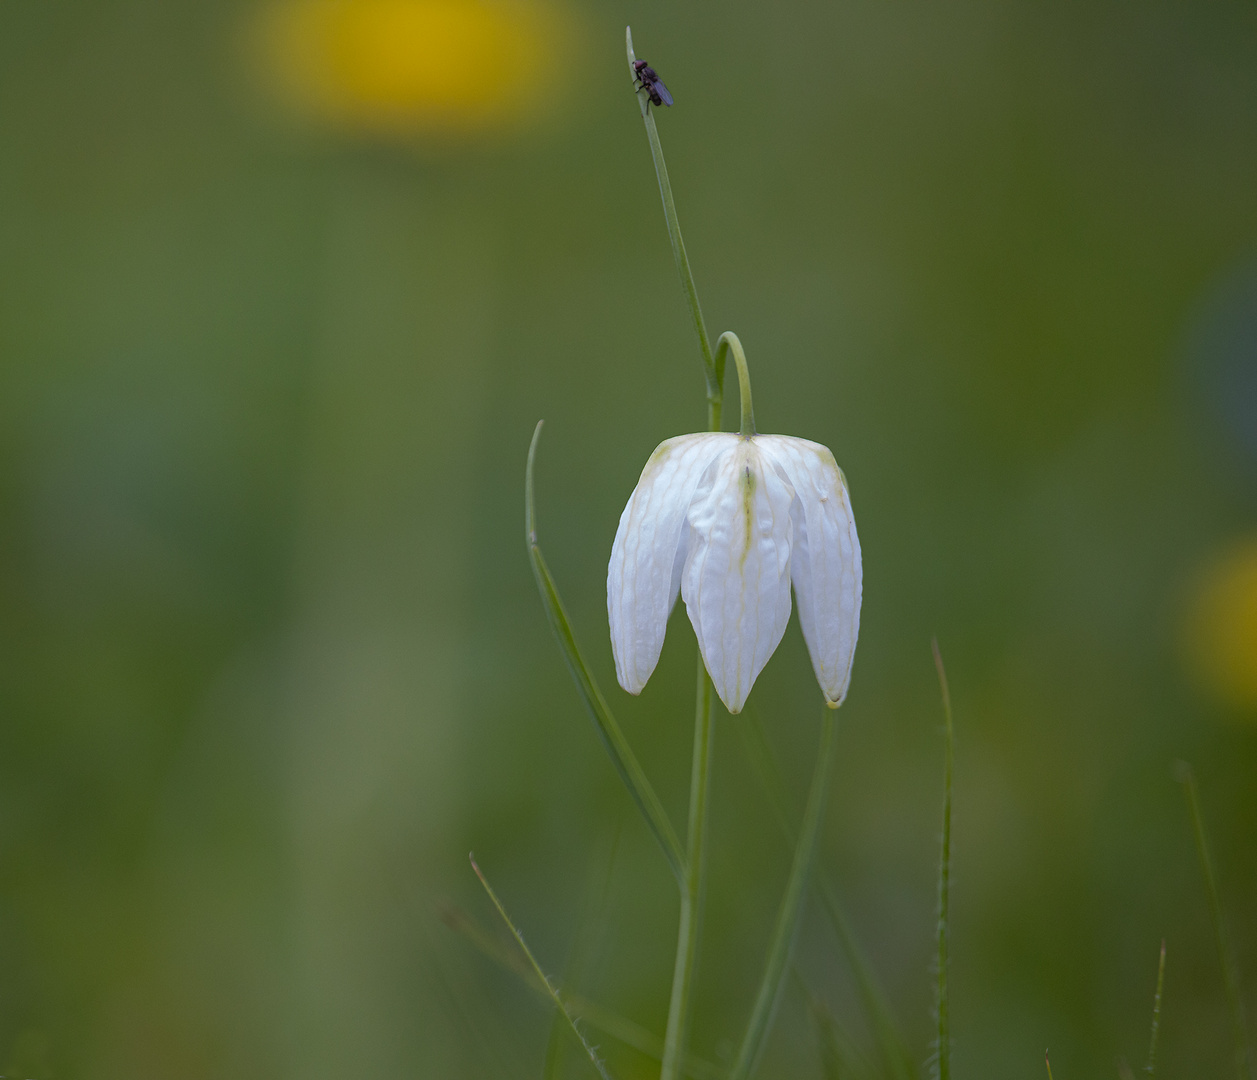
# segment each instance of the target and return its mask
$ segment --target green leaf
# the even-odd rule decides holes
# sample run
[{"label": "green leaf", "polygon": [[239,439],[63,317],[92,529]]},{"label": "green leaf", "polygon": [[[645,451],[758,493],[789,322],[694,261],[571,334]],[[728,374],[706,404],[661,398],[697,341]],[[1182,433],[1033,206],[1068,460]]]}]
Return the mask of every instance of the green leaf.
[{"label": "green leaf", "polygon": [[659,799],[611,712],[577,645],[568,616],[537,541],[534,496],[534,462],[543,422],[538,422],[529,449],[526,471],[526,542],[537,583],[546,612],[571,674],[606,750],[621,779],[660,845],[679,886],[684,889],[686,877],[686,859],[675,831]]}]

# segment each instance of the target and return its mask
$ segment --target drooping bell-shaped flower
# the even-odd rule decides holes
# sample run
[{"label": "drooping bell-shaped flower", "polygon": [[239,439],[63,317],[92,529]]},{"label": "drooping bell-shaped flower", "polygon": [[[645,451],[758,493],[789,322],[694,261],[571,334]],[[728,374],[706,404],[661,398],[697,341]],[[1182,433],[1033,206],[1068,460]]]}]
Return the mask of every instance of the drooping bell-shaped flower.
[{"label": "drooping bell-shaped flower", "polygon": [[780,642],[789,618],[793,583],[803,635],[826,702],[836,708],[846,695],[857,638],[862,589],[861,554],[844,476],[826,446],[796,437],[718,433],[683,435],[663,442],[649,459],[620,519],[608,569],[608,610],[618,681],[627,692],[639,694],[658,663],[670,611],[681,594],[717,693],[731,713],[740,712],[756,678]]}]

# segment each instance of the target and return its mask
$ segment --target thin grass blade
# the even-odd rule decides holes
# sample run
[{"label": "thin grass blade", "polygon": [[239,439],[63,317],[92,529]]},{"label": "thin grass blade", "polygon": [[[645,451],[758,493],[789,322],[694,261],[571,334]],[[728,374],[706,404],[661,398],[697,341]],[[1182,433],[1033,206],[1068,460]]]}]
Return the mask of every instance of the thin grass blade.
[{"label": "thin grass blade", "polygon": [[1193,833],[1215,936],[1215,943],[1222,972],[1230,1013],[1234,1047],[1234,1061],[1238,1080],[1253,1080],[1251,1047],[1249,1047],[1237,965],[1227,934],[1223,917],[1218,886],[1199,802],[1198,792],[1193,770],[1187,762],[1179,761],[1176,766],[1176,778],[1183,787],[1193,828]]},{"label": "thin grass blade", "polygon": [[1161,944],[1158,971],[1154,1001],[1150,1041],[1147,1062],[1143,1071],[1150,1080],[1154,1077],[1159,1032],[1165,969],[1166,953],[1166,945],[1164,939]]},{"label": "thin grass blade", "polygon": [[771,941],[764,972],[747,1027],[728,1080],[747,1080],[760,1058],[775,1012],[796,935],[827,795],[836,720],[834,709],[825,708],[820,743],[801,830],[795,849],[792,866]]},{"label": "thin grass blade", "polygon": [[607,704],[577,645],[566,611],[537,541],[534,493],[534,462],[542,425],[540,421],[534,432],[528,454],[526,472],[526,540],[531,561],[544,607],[571,674],[606,750],[623,783],[661,847],[679,887],[685,888],[686,859],[675,831],[660,801]]},{"label": "thin grass blade", "polygon": [[523,938],[522,934],[511,919],[501,901],[476,862],[474,855],[469,855],[470,864],[500,915],[528,960],[537,977],[544,986],[555,1007],[564,1018],[568,1027],[579,1042],[602,1080],[612,1080],[611,1075],[593,1047],[586,1039],[557,989],[545,974]]},{"label": "thin grass blade", "polygon": [[951,823],[954,741],[952,708],[947,678],[937,639],[933,639],[932,649],[941,691],[945,717],[945,775],[943,821],[938,892],[939,898],[937,940],[937,977],[936,998],[937,1042],[935,1059],[935,1074],[939,1080],[950,1080],[950,1042],[948,980],[949,908]]},{"label": "thin grass blade", "polygon": [[[893,1080],[917,1080],[916,1064],[876,978],[856,939],[834,890],[821,875],[813,873],[813,887],[820,899],[856,981],[861,1000],[871,1025],[878,1049]],[[785,785],[758,718],[748,711],[737,717],[734,726],[740,737],[743,753],[754,772],[780,830],[788,845],[793,848],[796,841],[785,794]]]}]

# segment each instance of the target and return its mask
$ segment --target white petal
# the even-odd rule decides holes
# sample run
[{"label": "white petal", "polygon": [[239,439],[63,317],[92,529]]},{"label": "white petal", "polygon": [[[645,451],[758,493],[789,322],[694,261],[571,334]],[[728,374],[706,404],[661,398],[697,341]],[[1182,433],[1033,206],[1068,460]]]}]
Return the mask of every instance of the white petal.
[{"label": "white petal", "polygon": [[720,454],[695,494],[689,515],[690,547],[682,580],[682,593],[715,689],[731,713],[739,713],[757,676],[781,640],[790,614],[791,488],[760,453],[753,441],[733,435],[735,442]]},{"label": "white petal", "polygon": [[836,707],[846,695],[858,635],[862,588],[861,553],[845,481],[828,447],[803,439],[784,436],[760,436],[755,439],[766,456],[771,458],[794,489],[796,501],[792,507],[795,529],[791,567],[801,626],[818,681],[828,702]]},{"label": "white petal", "polygon": [[686,513],[698,483],[715,456],[736,436],[706,433],[675,437],[662,443],[650,457],[621,517],[608,567],[607,598],[612,645],[619,684],[630,693],[640,694],[659,660],[669,614],[677,598],[685,555]]}]

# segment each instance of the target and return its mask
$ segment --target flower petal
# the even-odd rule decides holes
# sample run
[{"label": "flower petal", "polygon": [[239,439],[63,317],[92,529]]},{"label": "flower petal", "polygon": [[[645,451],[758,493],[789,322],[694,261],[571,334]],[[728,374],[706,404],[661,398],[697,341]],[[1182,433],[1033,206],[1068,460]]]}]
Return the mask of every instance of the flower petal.
[{"label": "flower petal", "polygon": [[766,457],[771,458],[794,489],[796,500],[791,510],[795,527],[791,569],[802,630],[818,681],[828,702],[835,708],[846,696],[858,634],[862,589],[861,553],[845,481],[830,450],[821,444],[789,436],[759,436],[756,440]]},{"label": "flower petal", "polygon": [[688,518],[691,529],[690,546],[682,580],[682,593],[715,689],[731,713],[739,713],[754,682],[782,638],[790,614],[791,489],[751,440],[734,435],[695,493]]},{"label": "flower petal", "polygon": [[670,612],[676,601],[685,557],[686,514],[696,488],[712,460],[737,436],[717,433],[702,433],[677,437],[661,443],[649,459],[620,519],[608,567],[607,600],[612,645],[619,684],[629,693],[640,694],[658,662]]}]

